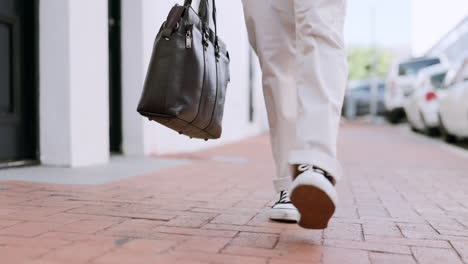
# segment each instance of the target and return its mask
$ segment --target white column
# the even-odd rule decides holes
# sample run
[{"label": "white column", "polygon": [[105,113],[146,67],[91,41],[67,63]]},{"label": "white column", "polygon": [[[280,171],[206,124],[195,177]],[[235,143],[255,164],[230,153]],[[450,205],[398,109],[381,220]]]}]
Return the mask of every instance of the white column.
[{"label": "white column", "polygon": [[40,144],[41,160],[43,164],[65,166],[84,166],[108,162],[109,157],[109,137],[108,133],[109,123],[109,101],[108,92],[109,88],[108,51],[108,7],[107,0],[40,0]]},{"label": "white column", "polygon": [[122,128],[123,132],[122,143],[122,149],[124,154],[129,155],[142,155],[146,154],[145,147],[144,119],[136,112],[138,102],[142,91],[145,75],[146,67],[144,64],[143,39],[143,29],[144,25],[143,14],[143,1],[126,0],[122,0],[121,6],[122,14],[121,29],[122,27],[122,122]]}]

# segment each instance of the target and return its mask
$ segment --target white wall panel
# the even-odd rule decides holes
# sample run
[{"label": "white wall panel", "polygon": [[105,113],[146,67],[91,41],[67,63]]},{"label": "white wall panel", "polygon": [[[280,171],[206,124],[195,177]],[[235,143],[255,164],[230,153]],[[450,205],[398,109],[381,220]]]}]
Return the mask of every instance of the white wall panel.
[{"label": "white wall panel", "polygon": [[107,0],[40,0],[40,7],[40,140],[41,160],[43,164],[66,166],[85,166],[95,164],[105,163],[109,160],[108,114],[108,43]]}]

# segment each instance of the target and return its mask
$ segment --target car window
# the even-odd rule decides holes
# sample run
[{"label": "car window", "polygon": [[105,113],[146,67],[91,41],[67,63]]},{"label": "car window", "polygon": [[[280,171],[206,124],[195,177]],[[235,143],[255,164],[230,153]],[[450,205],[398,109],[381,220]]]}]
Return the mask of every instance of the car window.
[{"label": "car window", "polygon": [[370,86],[368,85],[362,85],[360,86],[359,86],[353,89],[353,91],[358,92],[366,92],[370,90]]},{"label": "car window", "polygon": [[431,59],[414,61],[403,63],[399,65],[399,75],[401,76],[405,76],[414,75],[424,68],[428,67],[432,65],[439,64],[440,60],[437,58],[433,59]]},{"label": "car window", "polygon": [[432,84],[434,88],[439,89],[443,87],[444,81],[447,74],[447,72],[443,72],[443,73],[436,74],[431,76],[431,84]]},{"label": "car window", "polygon": [[[367,84],[361,84],[363,85],[356,86],[350,89],[350,91],[354,93],[354,92],[361,93],[370,93],[371,89],[371,84],[369,83],[365,83]],[[377,86],[378,84],[378,91],[380,91],[381,92],[385,90],[385,83],[378,81]]]}]

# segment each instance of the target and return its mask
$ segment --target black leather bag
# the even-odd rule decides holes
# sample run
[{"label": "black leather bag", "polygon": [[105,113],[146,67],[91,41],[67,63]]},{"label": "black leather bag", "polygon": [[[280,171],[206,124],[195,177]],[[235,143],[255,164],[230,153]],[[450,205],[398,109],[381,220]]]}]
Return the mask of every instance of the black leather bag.
[{"label": "black leather bag", "polygon": [[217,29],[215,0],[212,0],[213,6],[212,16],[215,27],[215,32],[209,28],[210,16],[208,0],[201,0],[198,15],[191,6],[193,0],[186,0],[183,6],[175,5],[171,10],[166,20],[161,27],[155,41],[142,95],[137,110],[142,115],[191,138],[216,139],[220,137],[222,132],[222,122],[227,85],[230,79],[229,64],[230,60],[226,45],[217,37]]}]

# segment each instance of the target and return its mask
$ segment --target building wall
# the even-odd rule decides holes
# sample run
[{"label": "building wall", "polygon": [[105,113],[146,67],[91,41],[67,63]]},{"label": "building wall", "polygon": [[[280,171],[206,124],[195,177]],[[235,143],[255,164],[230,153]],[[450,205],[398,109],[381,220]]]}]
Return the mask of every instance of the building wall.
[{"label": "building wall", "polygon": [[468,55],[468,14],[465,19],[454,28],[450,31],[435,45],[427,52],[427,56],[439,56],[442,54],[452,65],[456,65],[461,64]]},{"label": "building wall", "polygon": [[412,48],[414,55],[419,56],[424,54],[433,46],[445,36],[445,34],[455,27],[462,19],[468,15],[468,1],[464,0],[446,0],[442,1],[438,0],[413,0],[412,33]]},{"label": "building wall", "polygon": [[[43,164],[62,166],[84,166],[106,163],[109,159],[109,97],[108,0],[39,0],[40,38],[40,82],[39,87],[40,101],[40,159]],[[136,112],[152,50],[154,38],[172,6],[183,1],[165,0],[122,0],[122,95],[123,155],[144,155],[193,151],[234,141],[264,132],[268,128],[261,88],[259,67],[257,61],[251,58],[240,1],[218,1],[219,35],[227,43],[231,58],[231,82],[228,88],[223,126],[224,130],[222,139],[207,142],[200,140],[191,140],[154,122],[149,122]],[[254,98],[255,114],[253,122],[249,122],[249,88],[252,84],[254,88]],[[255,66],[252,77],[250,70],[251,63]]]}]

